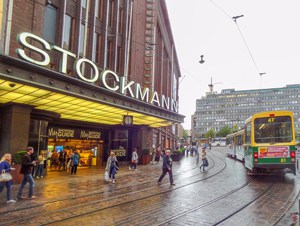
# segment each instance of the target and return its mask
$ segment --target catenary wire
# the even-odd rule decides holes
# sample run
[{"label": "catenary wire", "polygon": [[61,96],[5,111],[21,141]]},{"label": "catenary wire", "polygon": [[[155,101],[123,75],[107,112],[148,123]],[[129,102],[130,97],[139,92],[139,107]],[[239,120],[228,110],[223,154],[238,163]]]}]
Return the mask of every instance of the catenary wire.
[{"label": "catenary wire", "polygon": [[260,75],[260,71],[256,62],[253,55],[245,38],[239,26],[238,25],[237,21],[233,19],[234,18],[221,7],[214,2],[215,1],[209,0],[209,2],[210,2],[217,8],[225,15],[229,18],[231,19],[229,20],[233,20],[236,25],[238,30],[240,34],[242,39],[243,39],[245,45],[251,58],[254,65],[258,74]]}]

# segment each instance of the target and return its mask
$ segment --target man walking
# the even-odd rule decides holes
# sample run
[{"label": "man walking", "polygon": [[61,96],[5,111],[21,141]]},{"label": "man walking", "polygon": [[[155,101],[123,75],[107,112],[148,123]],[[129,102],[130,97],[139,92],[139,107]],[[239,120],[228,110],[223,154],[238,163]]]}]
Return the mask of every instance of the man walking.
[{"label": "man walking", "polygon": [[169,175],[170,185],[172,186],[176,185],[174,183],[172,171],[172,160],[170,156],[171,155],[171,151],[170,150],[166,150],[165,153],[165,155],[163,155],[163,160],[162,173],[158,181],[159,186],[160,185],[162,180],[166,174],[167,172]]},{"label": "man walking", "polygon": [[28,147],[27,149],[27,153],[23,156],[21,169],[20,173],[23,174],[23,180],[21,184],[20,188],[17,195],[17,199],[24,199],[27,197],[22,196],[22,193],[25,186],[28,181],[29,183],[29,190],[28,199],[34,199],[37,197],[33,196],[34,180],[32,174],[32,167],[36,165],[36,161],[32,161],[31,158],[32,153],[33,155],[34,149],[33,147]]}]

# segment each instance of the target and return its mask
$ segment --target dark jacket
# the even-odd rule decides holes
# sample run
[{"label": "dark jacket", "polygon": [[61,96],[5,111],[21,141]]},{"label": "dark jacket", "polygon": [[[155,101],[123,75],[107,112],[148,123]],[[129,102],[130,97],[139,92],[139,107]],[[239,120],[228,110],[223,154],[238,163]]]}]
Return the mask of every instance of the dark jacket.
[{"label": "dark jacket", "polygon": [[172,160],[170,156],[164,155],[163,156],[163,163],[162,168],[165,169],[171,169],[172,167]]},{"label": "dark jacket", "polygon": [[22,166],[20,172],[22,174],[31,174],[32,172],[33,163],[32,162],[31,157],[27,152],[23,157],[22,162]]}]

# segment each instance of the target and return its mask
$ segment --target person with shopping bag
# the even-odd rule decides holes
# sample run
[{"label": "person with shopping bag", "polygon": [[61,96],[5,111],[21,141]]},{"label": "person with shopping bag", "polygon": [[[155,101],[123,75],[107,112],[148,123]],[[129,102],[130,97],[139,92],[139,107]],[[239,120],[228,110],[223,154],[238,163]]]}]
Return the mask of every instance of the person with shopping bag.
[{"label": "person with shopping bag", "polygon": [[119,167],[118,166],[118,161],[116,157],[114,152],[112,151],[111,150],[110,155],[107,160],[106,169],[105,169],[109,174],[109,181],[113,180],[112,181],[112,183],[115,183],[115,175],[117,172]]},{"label": "person with shopping bag", "polygon": [[0,181],[0,192],[2,192],[5,186],[7,190],[7,203],[13,203],[17,202],[13,199],[12,198],[12,187],[13,183],[12,181],[12,177],[9,172],[13,170],[15,170],[15,168],[12,168],[10,164],[11,164],[11,158],[12,158],[10,153],[7,153],[1,158],[0,163],[0,174],[1,172]]}]

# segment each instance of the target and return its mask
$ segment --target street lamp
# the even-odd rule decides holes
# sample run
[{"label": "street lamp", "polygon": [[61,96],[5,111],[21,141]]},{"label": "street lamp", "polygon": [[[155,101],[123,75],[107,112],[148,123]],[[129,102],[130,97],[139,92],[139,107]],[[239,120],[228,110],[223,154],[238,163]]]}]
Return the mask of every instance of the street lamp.
[{"label": "street lamp", "polygon": [[200,60],[199,63],[202,64],[206,61],[203,59],[204,55],[199,56],[202,58]]},{"label": "street lamp", "polygon": [[235,16],[231,18],[234,20],[235,24],[237,20],[238,19],[244,16],[245,15],[238,15],[240,16]]},{"label": "street lamp", "polygon": [[212,83],[212,76],[211,79],[211,83],[209,84],[208,85],[210,92],[213,93],[213,89],[214,85],[219,84],[224,84],[222,82]]}]

